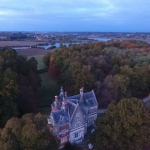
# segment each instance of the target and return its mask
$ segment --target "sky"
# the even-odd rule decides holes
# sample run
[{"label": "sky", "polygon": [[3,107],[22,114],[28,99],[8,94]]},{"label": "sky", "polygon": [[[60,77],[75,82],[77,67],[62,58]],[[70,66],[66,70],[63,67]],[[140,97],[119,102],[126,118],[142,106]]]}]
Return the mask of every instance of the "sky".
[{"label": "sky", "polygon": [[70,31],[77,32],[75,31],[82,32],[92,31],[95,32],[150,32],[150,0],[0,0],[0,31],[50,31],[54,32],[56,31],[63,32],[67,31],[72,32]]}]

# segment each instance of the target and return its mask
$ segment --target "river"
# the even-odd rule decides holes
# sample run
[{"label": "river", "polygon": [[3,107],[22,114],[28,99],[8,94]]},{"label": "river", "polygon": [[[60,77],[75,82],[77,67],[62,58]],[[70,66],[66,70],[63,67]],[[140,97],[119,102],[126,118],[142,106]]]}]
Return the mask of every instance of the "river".
[{"label": "river", "polygon": [[[45,45],[37,46],[38,48],[42,48],[46,50],[51,47],[54,46],[56,46],[56,48],[60,47],[61,44],[64,45],[66,45],[68,47],[71,43],[54,43],[56,44],[51,44]],[[93,40],[107,42],[108,40],[112,40],[111,39],[105,38],[87,38],[89,39],[93,41]],[[30,46],[19,46],[21,47],[17,46],[19,47],[12,47],[13,49],[17,50],[28,49],[32,47]],[[73,44],[77,44],[86,43],[88,42],[75,42],[77,43],[72,43]]]}]

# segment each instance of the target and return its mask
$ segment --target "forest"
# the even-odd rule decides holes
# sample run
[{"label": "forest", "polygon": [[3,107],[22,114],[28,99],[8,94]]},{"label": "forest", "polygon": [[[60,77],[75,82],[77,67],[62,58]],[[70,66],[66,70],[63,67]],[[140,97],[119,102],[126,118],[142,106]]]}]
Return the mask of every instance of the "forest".
[{"label": "forest", "polygon": [[20,55],[18,55],[16,51],[7,47],[0,50],[0,150],[18,150],[16,149],[25,150],[44,150],[48,149],[57,150],[58,146],[58,141],[49,130],[47,123],[47,115],[42,115],[41,113],[35,114],[35,111],[39,104],[42,98],[41,89],[41,79],[38,73],[37,66],[37,60],[33,57],[28,58]]},{"label": "forest", "polygon": [[[79,93],[79,88],[84,87],[84,92],[94,89],[98,102],[100,108],[107,108],[106,114],[99,116],[96,122],[96,131],[90,141],[95,145],[94,149],[108,149],[112,150],[129,149],[140,149],[150,144],[149,138],[150,132],[150,113],[144,105],[141,99],[147,97],[150,92],[150,45],[144,41],[126,40],[120,41],[116,40],[112,40],[107,42],[93,42],[78,44],[72,44],[68,47],[62,45],[51,53],[44,56],[43,61],[48,68],[49,76],[53,81],[57,83],[58,87],[63,86],[69,95]],[[37,67],[37,60],[33,57],[28,58],[18,55],[16,51],[7,47],[0,49],[0,150],[14,150],[18,149],[25,150],[38,150],[50,149],[54,150],[58,148],[58,140],[55,139],[47,127],[47,119],[46,115],[39,113],[35,115],[35,111],[39,104],[43,99],[41,87],[42,80],[39,75]],[[49,101],[48,108],[53,100],[51,98]],[[49,92],[55,93],[54,91],[50,90]]]},{"label": "forest", "polygon": [[100,108],[106,108],[112,100],[118,101],[122,98],[128,98],[132,97],[141,98],[145,97],[149,94],[150,90],[150,45],[142,41],[128,40],[120,41],[116,40],[112,40],[107,42],[93,42],[81,44],[72,45],[69,47],[63,46],[53,52],[50,58],[49,73],[57,82],[59,85],[63,85],[69,94],[73,94],[77,93],[80,87],[84,87],[85,91],[94,90],[96,94]]}]

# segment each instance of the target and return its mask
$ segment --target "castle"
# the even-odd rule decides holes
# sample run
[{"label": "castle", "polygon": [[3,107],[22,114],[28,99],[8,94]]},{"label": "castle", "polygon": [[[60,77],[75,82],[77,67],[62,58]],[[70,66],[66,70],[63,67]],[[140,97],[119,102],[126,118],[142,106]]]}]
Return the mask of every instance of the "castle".
[{"label": "castle", "polygon": [[51,124],[54,133],[60,141],[60,147],[63,147],[65,143],[69,141],[70,143],[75,144],[82,142],[87,131],[87,127],[93,124],[97,117],[97,113],[98,105],[97,100],[95,96],[95,94],[93,90],[89,92],[84,93],[82,88],[81,87],[80,92],[78,95],[70,96],[68,97],[66,92],[63,91],[63,87],[62,89],[61,87],[59,96],[55,96],[55,99],[51,106],[51,112],[49,116],[48,117],[48,124]]}]

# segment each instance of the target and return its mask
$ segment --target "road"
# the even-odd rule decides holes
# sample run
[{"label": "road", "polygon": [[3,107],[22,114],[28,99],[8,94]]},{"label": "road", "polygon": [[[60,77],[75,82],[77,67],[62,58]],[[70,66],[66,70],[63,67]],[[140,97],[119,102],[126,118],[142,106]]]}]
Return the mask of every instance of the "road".
[{"label": "road", "polygon": [[98,109],[97,112],[98,114],[102,114],[106,112],[107,109]]}]

